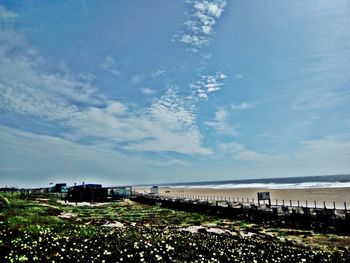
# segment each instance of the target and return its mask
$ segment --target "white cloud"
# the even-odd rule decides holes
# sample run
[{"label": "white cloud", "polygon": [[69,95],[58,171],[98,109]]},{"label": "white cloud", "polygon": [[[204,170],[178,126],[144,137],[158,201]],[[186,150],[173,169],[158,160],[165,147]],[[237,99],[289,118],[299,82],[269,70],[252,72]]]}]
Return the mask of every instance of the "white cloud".
[{"label": "white cloud", "polygon": [[106,112],[109,114],[114,115],[119,115],[125,113],[127,109],[127,107],[123,104],[119,102],[115,101],[111,101],[111,102],[107,104],[106,108]]},{"label": "white cloud", "polygon": [[110,73],[115,76],[120,76],[121,74],[119,70],[117,70],[117,66],[115,61],[113,57],[109,55],[107,56],[106,56],[101,65],[101,68],[106,71]]},{"label": "white cloud", "polygon": [[161,68],[161,69],[156,70],[151,73],[152,77],[157,77],[164,76],[166,72],[165,70]]},{"label": "white cloud", "polygon": [[292,158],[299,162],[303,162],[304,165],[309,167],[318,166],[333,168],[339,167],[340,168],[344,168],[344,166],[350,168],[350,136],[329,136],[324,138],[316,140],[310,140],[302,142],[302,146],[301,149],[292,155]]},{"label": "white cloud", "polygon": [[158,160],[152,160],[148,161],[149,164],[156,167],[166,167],[174,165],[175,166],[187,166],[187,167],[191,166],[191,163],[189,162],[174,158],[170,157],[169,157]]},{"label": "white cloud", "polygon": [[254,104],[243,102],[241,103],[237,104],[231,104],[230,107],[219,108],[215,113],[215,116],[214,121],[211,121],[205,122],[206,125],[213,128],[219,133],[225,135],[232,136],[236,136],[240,133],[237,130],[237,125],[232,124],[230,121],[230,115],[234,111],[240,111],[252,108],[254,107]]},{"label": "white cloud", "polygon": [[207,45],[210,41],[214,30],[213,29],[215,24],[222,14],[227,3],[227,0],[215,0],[211,1],[203,0],[196,0],[192,1],[187,1],[192,5],[192,9],[191,18],[184,23],[186,29],[179,38],[179,41],[190,45],[193,51],[196,51],[200,48]]},{"label": "white cloud", "polygon": [[271,162],[269,163],[278,162],[283,162],[287,160],[289,158],[285,155],[275,155],[263,154],[252,151],[247,149],[244,145],[237,143],[232,142],[234,143],[226,143],[220,144],[219,148],[223,153],[227,154],[231,154],[235,159],[243,161],[264,162]]},{"label": "white cloud", "polygon": [[66,123],[72,130],[73,136],[70,138],[89,138],[91,141],[96,140],[105,140],[110,142],[117,147],[130,151],[145,152],[176,152],[184,154],[211,154],[210,150],[201,146],[201,135],[196,124],[195,108],[188,104],[170,88],[167,93],[157,100],[149,107],[145,109],[139,109],[135,108],[127,110],[127,107],[119,102],[114,101],[109,103],[105,108],[99,108],[93,107],[74,113]]},{"label": "white cloud", "polygon": [[130,80],[131,85],[134,86],[139,85],[141,82],[143,78],[142,74],[137,74],[133,76],[132,76]]},{"label": "white cloud", "polygon": [[5,24],[11,23],[15,22],[15,21],[18,17],[19,16],[15,13],[6,9],[5,7],[1,6],[0,7],[0,22],[1,26],[5,26]]},{"label": "white cloud", "polygon": [[143,88],[141,89],[142,93],[143,93],[147,95],[151,95],[155,93],[156,92],[152,89],[148,88]]},{"label": "white cloud", "polygon": [[[1,27],[0,34],[0,109],[22,114],[27,114],[51,120],[63,119],[71,113],[77,110],[75,103],[94,105],[99,105],[102,101],[100,96],[96,94],[96,88],[91,84],[92,79],[91,76],[80,74],[74,74],[68,71],[63,73],[51,73],[44,69],[47,67],[43,58],[36,55],[36,51],[32,48],[22,46],[21,37],[10,27]],[[16,16],[11,13],[4,16],[4,10],[2,7],[1,16],[1,21],[8,18],[14,19]]]},{"label": "white cloud", "polygon": [[200,98],[208,99],[209,94],[220,90],[223,85],[223,83],[227,77],[226,75],[221,72],[218,72],[213,75],[202,75],[199,80],[192,84],[191,83],[191,87],[194,91],[194,95]]},{"label": "white cloud", "polygon": [[251,103],[243,102],[238,104],[232,103],[230,106],[231,109],[235,111],[245,110],[253,108],[255,105]]},{"label": "white cloud", "polygon": [[310,140],[301,142],[294,152],[286,154],[287,153],[272,154],[268,153],[261,153],[248,149],[243,145],[235,142],[222,144],[220,146],[220,151],[226,155],[230,155],[234,159],[238,161],[243,161],[247,164],[246,169],[252,174],[260,175],[256,171],[261,171],[260,176],[269,174],[275,176],[307,176],[314,175],[337,174],[341,174],[348,173],[350,169],[350,136],[334,136],[332,137],[327,137],[316,140]]},{"label": "white cloud", "polygon": [[103,101],[89,80],[86,80],[85,76],[70,73],[60,74],[54,74],[46,72],[40,68],[46,67],[35,61],[28,60],[31,58],[20,56],[11,56],[7,54],[6,45],[2,45],[3,49],[0,52],[0,108],[18,113],[28,114],[49,119],[62,119],[70,113],[77,110],[75,103],[80,103],[92,105],[100,105]]},{"label": "white cloud", "polygon": [[349,90],[345,90],[343,91],[326,88],[327,89],[308,89],[301,93],[297,97],[292,104],[292,109],[297,110],[304,110],[317,109],[333,107],[342,104],[348,98],[350,94]]},{"label": "white cloud", "polygon": [[235,126],[229,123],[229,115],[228,111],[222,108],[215,112],[215,120],[211,122],[205,122],[206,125],[211,127],[215,129],[218,133],[225,135],[231,136],[235,136],[238,135],[238,132]]},{"label": "white cloud", "polygon": [[130,150],[139,151],[157,151],[161,152],[168,151],[173,151],[186,154],[210,154],[211,150],[201,147],[201,136],[198,128],[196,125],[196,119],[195,110],[192,105],[188,105],[173,89],[169,88],[166,94],[152,104],[150,108],[146,111],[145,115],[139,116],[138,121],[142,130],[146,131],[144,140],[139,142],[131,143],[125,148]]},{"label": "white cloud", "polygon": [[[201,135],[196,123],[195,108],[191,103],[187,102],[170,87],[165,94],[147,107],[129,106],[117,100],[107,100],[92,84],[93,79],[90,75],[74,74],[68,70],[63,73],[52,73],[45,70],[46,66],[45,61],[34,52],[29,55],[18,47],[18,42],[6,39],[0,45],[0,109],[13,113],[33,116],[40,120],[46,120],[55,121],[59,132],[59,127],[65,127],[65,137],[70,140],[85,141],[108,144],[117,149],[140,152],[144,151],[151,152],[175,152],[185,154],[211,154],[210,150],[201,146]],[[113,57],[107,57],[104,64],[105,70],[114,65]],[[142,79],[142,75],[135,75],[130,79],[133,85],[139,84]],[[11,28],[5,32],[14,32]],[[142,91],[150,93],[151,89]]]},{"label": "white cloud", "polygon": [[148,183],[156,177],[160,180],[170,167],[188,166],[190,164],[174,158],[163,158],[158,161],[153,158],[129,156],[119,153],[111,148],[103,147],[99,144],[86,145],[74,142],[61,138],[44,135],[40,135],[15,129],[0,126],[0,185],[15,185],[25,187],[31,187],[46,186],[51,182],[65,182],[72,185],[75,182],[79,183],[83,181],[92,183],[97,182],[110,185],[119,185]]}]

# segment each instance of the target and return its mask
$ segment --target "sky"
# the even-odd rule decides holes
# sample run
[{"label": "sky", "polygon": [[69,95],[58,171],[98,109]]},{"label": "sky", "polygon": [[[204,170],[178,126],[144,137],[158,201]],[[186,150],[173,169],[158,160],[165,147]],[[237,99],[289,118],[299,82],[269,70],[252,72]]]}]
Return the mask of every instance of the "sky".
[{"label": "sky", "polygon": [[242,0],[199,0],[177,1],[168,0],[106,1],[37,1],[1,0],[0,5],[0,186],[37,187],[62,182],[70,184],[83,182],[115,185],[244,179],[341,174],[350,173],[350,1],[309,0],[264,1]]}]

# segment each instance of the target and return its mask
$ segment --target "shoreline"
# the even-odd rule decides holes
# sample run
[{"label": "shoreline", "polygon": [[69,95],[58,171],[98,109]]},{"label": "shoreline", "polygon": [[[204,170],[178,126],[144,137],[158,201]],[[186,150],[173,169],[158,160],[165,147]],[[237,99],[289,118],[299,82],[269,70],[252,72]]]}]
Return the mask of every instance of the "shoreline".
[{"label": "shoreline", "polygon": [[[295,202],[298,200],[302,202],[308,201],[313,202],[315,201],[320,204],[326,202],[327,207],[332,207],[335,201],[338,208],[344,208],[344,202],[346,202],[350,209],[350,187],[336,188],[320,188],[286,189],[249,188],[233,188],[229,189],[205,188],[181,188],[159,187],[159,195],[186,196],[190,196],[188,195],[203,197],[207,197],[211,198],[216,197],[220,198],[251,199],[257,200],[257,192],[269,192],[272,204],[277,200],[281,201],[284,200],[289,202],[291,200]],[[134,190],[139,193],[150,193],[150,188],[140,187]]]}]

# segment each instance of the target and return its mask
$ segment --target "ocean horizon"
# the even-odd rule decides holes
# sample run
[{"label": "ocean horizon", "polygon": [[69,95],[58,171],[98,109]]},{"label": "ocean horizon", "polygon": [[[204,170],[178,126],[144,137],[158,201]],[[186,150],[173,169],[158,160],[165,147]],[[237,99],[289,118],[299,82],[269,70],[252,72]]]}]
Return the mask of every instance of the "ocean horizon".
[{"label": "ocean horizon", "polygon": [[223,189],[246,188],[255,188],[278,189],[295,189],[318,188],[333,188],[350,187],[350,174],[343,174],[341,175],[306,176],[300,177],[270,178],[251,179],[237,180],[229,180],[207,181],[188,182],[166,183],[154,184],[150,184],[138,185],[141,187],[156,185],[160,187],[185,188],[206,188]]}]

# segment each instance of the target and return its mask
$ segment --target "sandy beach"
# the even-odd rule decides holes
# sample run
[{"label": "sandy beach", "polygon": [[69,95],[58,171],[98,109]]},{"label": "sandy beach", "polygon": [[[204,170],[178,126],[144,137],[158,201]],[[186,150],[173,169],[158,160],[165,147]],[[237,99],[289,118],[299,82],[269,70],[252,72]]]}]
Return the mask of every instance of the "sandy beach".
[{"label": "sandy beach", "polygon": [[[326,206],[330,208],[333,207],[333,202],[336,202],[336,208],[344,208],[344,202],[348,203],[346,208],[350,209],[350,187],[338,188],[316,188],[294,189],[278,189],[256,188],[223,189],[205,188],[182,188],[160,187],[159,190],[159,194],[163,195],[182,196],[194,196],[202,199],[207,197],[212,198],[214,197],[233,200],[245,200],[247,199],[257,201],[257,192],[270,192],[271,201],[274,205],[277,199],[280,205],[284,199],[286,204],[290,204],[290,200],[292,200],[292,204],[296,205],[298,199],[300,204],[305,206],[307,200],[309,207],[314,206],[314,202],[316,201],[318,207],[323,207],[323,202],[326,201]],[[140,193],[146,193],[150,192],[150,188],[137,188],[136,191]]]}]

